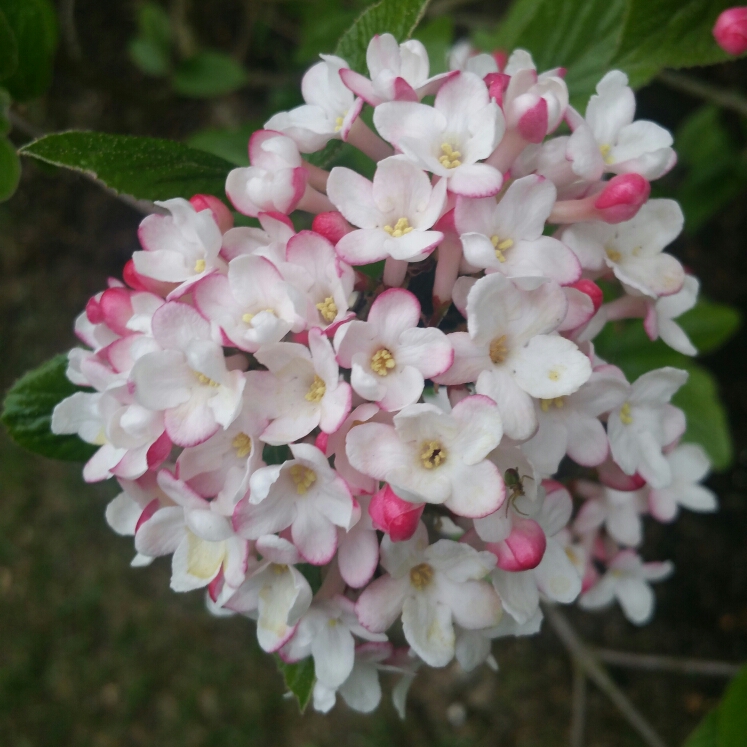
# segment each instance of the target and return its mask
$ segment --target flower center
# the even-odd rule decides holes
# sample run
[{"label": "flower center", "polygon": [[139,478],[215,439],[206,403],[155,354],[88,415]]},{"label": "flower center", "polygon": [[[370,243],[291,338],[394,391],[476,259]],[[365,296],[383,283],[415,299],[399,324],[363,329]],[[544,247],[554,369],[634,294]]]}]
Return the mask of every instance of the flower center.
[{"label": "flower center", "polygon": [[565,397],[555,397],[557,398],[545,399],[540,399],[540,405],[543,412],[547,412],[554,407],[558,409],[562,409],[565,404]]},{"label": "flower center", "polygon": [[491,238],[491,242],[494,247],[496,258],[502,263],[506,261],[504,253],[514,245],[514,242],[511,238],[507,239],[501,240],[499,236],[493,235]]},{"label": "flower center", "polygon": [[605,163],[608,165],[614,164],[614,159],[611,154],[611,150],[612,146],[609,144],[603,144],[599,146],[599,150]]},{"label": "flower center", "polygon": [[371,367],[374,372],[380,376],[387,376],[390,371],[395,368],[396,363],[391,352],[385,348],[381,348],[371,357]]},{"label": "flower center", "polygon": [[616,248],[609,246],[605,246],[605,252],[610,261],[617,263],[622,259],[622,255]]},{"label": "flower center", "polygon": [[327,323],[331,323],[336,317],[338,312],[338,308],[333,298],[331,297],[327,297],[321,302],[316,304],[316,308]]},{"label": "flower center", "polygon": [[251,453],[252,447],[252,438],[243,432],[241,432],[234,437],[231,444],[235,451],[237,458],[241,459],[246,457]]},{"label": "flower center", "polygon": [[198,259],[194,266],[194,272],[199,274],[205,271],[206,265],[206,261],[203,259]]},{"label": "flower center", "polygon": [[452,146],[448,143],[443,143],[441,146],[441,150],[442,154],[438,160],[445,168],[452,169],[461,165],[461,152],[457,150],[453,150]]},{"label": "flower center", "polygon": [[317,375],[315,375],[314,379],[308,391],[305,396],[306,400],[313,403],[318,403],[323,398],[326,391],[326,386],[323,380]]},{"label": "flower center", "polygon": [[[247,312],[242,315],[242,321],[247,325],[251,323],[253,319],[257,314],[262,313],[260,311],[255,314]],[[274,309],[268,308],[263,310],[272,314],[276,313],[272,310]]]},{"label": "flower center", "polygon": [[500,364],[504,362],[508,353],[508,348],[506,342],[506,335],[502,335],[491,342],[489,348],[489,357],[494,364]]},{"label": "flower center", "polygon": [[292,479],[296,486],[297,493],[301,495],[305,494],[307,491],[316,480],[316,473],[311,469],[299,464],[295,464],[290,467],[290,474]]},{"label": "flower center", "polygon": [[629,425],[633,423],[633,419],[631,411],[631,406],[629,402],[625,402],[622,406],[620,410],[619,417],[621,422],[625,425]]},{"label": "flower center", "polygon": [[277,575],[281,575],[288,570],[288,566],[284,564],[272,564],[272,568],[273,572]]},{"label": "flower center", "polygon": [[204,374],[198,372],[194,372],[199,383],[205,386],[209,386],[215,388],[220,386],[219,382],[213,380]]},{"label": "flower center", "polygon": [[434,569],[428,563],[420,563],[412,568],[410,571],[410,581],[412,586],[419,591],[424,590],[432,581],[434,574]]},{"label": "flower center", "polygon": [[424,443],[422,447],[422,451],[420,457],[423,467],[427,469],[433,469],[439,467],[446,459],[447,453],[439,441],[432,440]]},{"label": "flower center", "polygon": [[338,116],[335,121],[335,125],[334,130],[335,133],[340,132],[343,126],[344,121],[344,117],[342,116]]},{"label": "flower center", "polygon": [[382,229],[394,238],[398,238],[413,231],[413,227],[409,226],[409,220],[405,217],[400,217],[393,228],[391,225],[385,225]]}]

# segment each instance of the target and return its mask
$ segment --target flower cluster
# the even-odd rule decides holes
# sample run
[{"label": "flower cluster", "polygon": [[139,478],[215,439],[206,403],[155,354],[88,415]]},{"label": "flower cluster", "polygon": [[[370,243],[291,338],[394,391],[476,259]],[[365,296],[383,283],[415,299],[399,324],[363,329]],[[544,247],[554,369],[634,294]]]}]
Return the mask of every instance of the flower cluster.
[{"label": "flower cluster", "polygon": [[[140,224],[140,244],[123,276],[89,301],[75,328],[85,347],[70,351],[68,377],[86,388],[56,406],[52,428],[100,446],[83,471],[87,482],[116,477],[123,491],[107,506],[106,519],[117,533],[134,536],[137,567],[170,554],[174,591],[206,588],[211,611],[253,618],[260,647],[290,663],[313,657],[315,708],[327,712],[340,695],[354,710],[371,711],[381,700],[380,672],[400,677],[393,694],[399,710],[418,666],[493,664],[491,639],[536,633],[542,623],[541,600],[598,609],[616,599],[634,624],[650,619],[654,601],[650,583],[670,574],[671,563],[644,562],[638,554],[645,515],[671,522],[680,506],[699,511],[715,510],[715,498],[698,484],[710,467],[701,447],[680,443],[685,415],[669,401],[686,380],[686,372],[663,367],[633,381],[595,354],[592,340],[608,321],[642,316],[647,334],[688,355],[696,351],[674,319],[695,303],[699,285],[665,249],[682,230],[683,214],[673,200],[649,199],[649,184],[676,163],[670,133],[653,123],[635,119],[635,99],[624,74],[613,70],[600,81],[583,117],[570,106],[562,69],[538,73],[528,52],[491,56],[456,47],[448,73],[431,77],[425,47],[384,34],[370,41],[367,79],[338,58],[326,56],[303,77],[304,106],[275,115],[249,142],[250,166],[230,172],[225,190],[237,212],[258,219],[257,227],[235,226],[233,214],[214,196],[169,200]],[[371,158],[373,180],[341,166],[326,172],[303,158],[337,138]],[[380,281],[356,268],[384,261]],[[373,129],[363,120],[365,106],[372,110]]]}]

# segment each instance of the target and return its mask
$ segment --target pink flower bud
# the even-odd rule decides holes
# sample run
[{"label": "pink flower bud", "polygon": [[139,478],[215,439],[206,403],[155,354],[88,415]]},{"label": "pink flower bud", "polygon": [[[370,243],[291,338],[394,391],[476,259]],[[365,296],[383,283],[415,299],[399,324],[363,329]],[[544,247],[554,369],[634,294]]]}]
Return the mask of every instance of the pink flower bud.
[{"label": "pink flower bud", "polygon": [[603,220],[608,223],[619,223],[632,219],[648,198],[650,193],[650,183],[644,177],[634,173],[615,176],[606,184],[604,189],[595,201],[594,206],[599,212]]},{"label": "pink flower bud", "polygon": [[644,486],[646,482],[644,478],[637,474],[631,475],[626,475],[618,465],[609,457],[605,462],[597,467],[597,472],[599,480],[606,486],[615,490],[622,491],[632,491],[637,490]]},{"label": "pink flower bud", "polygon": [[393,542],[398,542],[410,539],[416,531],[425,504],[414,504],[406,501],[397,496],[388,484],[372,496],[369,508],[369,512],[375,528],[388,534]]},{"label": "pink flower bud", "polygon": [[740,55],[747,51],[747,7],[742,6],[728,9],[722,12],[714,25],[713,34],[718,45],[726,52],[731,55]]},{"label": "pink flower bud", "polygon": [[221,200],[211,195],[198,194],[191,198],[190,202],[197,212],[205,210],[210,210],[218,226],[222,233],[226,233],[229,229],[233,228],[234,222],[233,216],[230,211]]},{"label": "pink flower bud", "polygon": [[524,109],[518,117],[517,130],[524,140],[533,144],[541,143],[547,133],[549,121],[548,108],[546,100],[533,94],[524,94],[514,101],[511,108],[520,107]]},{"label": "pink flower bud", "polygon": [[494,99],[499,106],[502,106],[503,101],[503,97],[510,81],[510,76],[503,73],[490,73],[485,76],[484,80],[488,88],[490,97]]},{"label": "pink flower bud", "polygon": [[131,334],[131,330],[128,329],[126,325],[133,313],[133,309],[130,295],[131,291],[123,288],[110,288],[103,293],[99,301],[99,307],[102,321],[113,331],[122,337]]},{"label": "pink flower bud", "polygon": [[337,244],[343,236],[354,230],[352,226],[348,223],[339,211],[322,212],[315,216],[312,223],[312,230],[321,235],[333,244]]},{"label": "pink flower bud", "polygon": [[600,287],[591,280],[582,278],[569,286],[587,295],[592,300],[595,314],[599,309],[603,302],[603,293]]},{"label": "pink flower bud", "polygon": [[488,544],[487,549],[494,553],[498,560],[497,566],[504,570],[513,572],[528,570],[536,567],[541,561],[546,549],[546,537],[544,531],[535,520],[516,517],[513,521],[513,527],[509,536],[501,542]]}]

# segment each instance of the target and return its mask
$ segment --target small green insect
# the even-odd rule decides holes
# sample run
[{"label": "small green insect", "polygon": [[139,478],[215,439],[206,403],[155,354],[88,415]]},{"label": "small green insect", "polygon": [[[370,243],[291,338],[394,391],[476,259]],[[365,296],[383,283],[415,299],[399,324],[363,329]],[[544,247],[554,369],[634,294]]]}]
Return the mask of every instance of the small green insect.
[{"label": "small green insect", "polygon": [[508,512],[508,506],[512,506],[519,514],[525,515],[515,507],[515,502],[518,498],[526,495],[523,481],[534,479],[528,476],[521,476],[517,468],[508,468],[504,474],[504,482],[509,491],[507,507]]}]

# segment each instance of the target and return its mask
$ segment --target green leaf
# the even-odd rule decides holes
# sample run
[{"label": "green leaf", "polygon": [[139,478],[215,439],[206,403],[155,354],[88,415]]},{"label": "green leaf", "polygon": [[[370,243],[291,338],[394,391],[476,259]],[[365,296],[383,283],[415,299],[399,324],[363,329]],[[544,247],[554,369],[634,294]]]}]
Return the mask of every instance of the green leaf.
[{"label": "green leaf", "polygon": [[298,563],[295,567],[304,577],[309,584],[313,594],[317,593],[321,587],[322,583],[321,568],[317,566],[307,563]]},{"label": "green leaf", "polygon": [[488,33],[483,32],[475,35],[475,42],[478,47],[488,50],[500,48],[509,51],[519,47],[530,51],[539,71],[562,66],[567,69],[566,79],[573,103],[583,111],[588,98],[594,91],[595,85],[608,70],[620,37],[621,26],[628,0],[522,0],[511,6],[508,15],[494,32]]},{"label": "green leaf", "polygon": [[89,132],[72,132],[47,135],[21,148],[19,153],[50,164],[90,174],[117,192],[128,194],[140,199],[161,200],[177,197],[189,198],[198,192],[223,197],[226,177],[234,164],[216,156],[173,141],[157,139]]},{"label": "green leaf", "polygon": [[208,98],[224,95],[240,89],[246,83],[246,73],[242,66],[231,57],[223,53],[214,51],[204,51],[183,62],[177,67],[173,79],[173,87],[179,94],[194,98]]},{"label": "green leaf", "polygon": [[677,322],[688,335],[700,354],[710,353],[725,344],[737,331],[741,323],[740,313],[736,308],[702,299],[700,299],[694,308],[677,318]]},{"label": "green leaf", "polygon": [[160,4],[153,2],[145,2],[140,7],[138,14],[138,25],[141,36],[159,47],[168,55],[171,46],[172,38],[171,22],[167,12]]},{"label": "green leaf", "polygon": [[25,101],[39,96],[45,92],[51,82],[53,58],[57,42],[57,25],[55,9],[48,0],[0,0],[0,9],[13,33],[17,47],[17,66],[14,73],[4,81],[4,85],[16,101]]},{"label": "green leaf", "polygon": [[148,75],[156,77],[166,76],[170,70],[171,63],[169,54],[164,52],[162,48],[147,38],[137,37],[131,41],[128,47],[128,52],[131,60],[141,71]]},{"label": "green leaf", "polygon": [[747,667],[743,667],[731,682],[718,708],[718,747],[744,747],[747,731]]},{"label": "green leaf", "polygon": [[138,19],[139,35],[129,43],[128,50],[131,59],[144,73],[154,76],[166,76],[171,69],[171,48],[172,36],[169,15],[158,3],[146,2],[139,8]]},{"label": "green leaf", "polygon": [[262,457],[264,462],[268,465],[275,465],[284,463],[287,459],[292,459],[292,454],[289,447],[285,445],[277,446],[265,444],[263,448],[263,452]]},{"label": "green leaf", "polygon": [[712,105],[701,106],[686,118],[676,133],[675,140],[679,162],[679,171],[685,170],[685,178],[677,185],[673,195],[681,204],[685,217],[685,227],[688,232],[695,232],[720,210],[738,197],[747,187],[747,159],[735,143],[722,121],[720,108]]},{"label": "green leaf", "polygon": [[683,366],[690,374],[688,381],[673,397],[672,402],[684,411],[687,419],[687,429],[682,441],[700,444],[706,451],[715,470],[725,470],[733,461],[733,447],[728,420],[718,390],[716,379],[707,369],[689,361]]},{"label": "green leaf", "polygon": [[14,34],[3,11],[0,8],[0,80],[7,78],[16,70],[18,63],[18,50]]},{"label": "green leaf", "polygon": [[410,37],[424,14],[430,0],[382,0],[364,11],[340,39],[335,50],[335,54],[345,59],[353,69],[361,73],[366,73],[366,50],[371,39],[375,34],[391,33],[400,43]]},{"label": "green leaf", "polygon": [[718,710],[713,710],[707,714],[693,733],[688,738],[683,747],[719,747],[718,742]]},{"label": "green leaf", "polygon": [[236,166],[249,166],[248,149],[249,139],[253,132],[262,128],[264,119],[243,124],[239,129],[208,129],[197,132],[190,137],[187,142],[190,147],[212,153],[223,158]]},{"label": "green leaf", "polygon": [[418,28],[417,32],[412,37],[423,43],[428,53],[430,68],[430,75],[435,75],[448,71],[448,54],[453,44],[454,32],[453,20],[447,16],[442,16]]},{"label": "green leaf", "polygon": [[81,390],[66,378],[67,356],[62,354],[48,361],[38,368],[28,373],[15,383],[5,397],[3,413],[0,418],[15,441],[30,451],[52,458],[70,461],[85,461],[96,451],[96,447],[84,442],[74,435],[59,436],[52,433],[50,428],[52,411],[59,402]]},{"label": "green leaf", "polygon": [[311,698],[315,681],[315,675],[313,659],[310,657],[296,663],[290,664],[283,662],[278,655],[275,655],[278,667],[284,678],[285,684],[289,691],[294,694],[298,702],[301,713],[303,713]]},{"label": "green leaf", "polygon": [[0,137],[0,202],[7,200],[15,193],[19,182],[21,171],[20,162],[14,146],[6,137]]},{"label": "green leaf", "polygon": [[649,80],[663,67],[678,68],[714,64],[731,59],[716,43],[712,34],[712,29],[719,14],[734,4],[730,0],[628,0],[629,9],[625,17],[619,44],[611,64],[627,71],[635,85],[641,85]]},{"label": "green leaf", "polygon": [[11,123],[9,117],[9,111],[11,100],[9,93],[4,89],[0,87],[0,136],[7,135],[11,129]]}]

